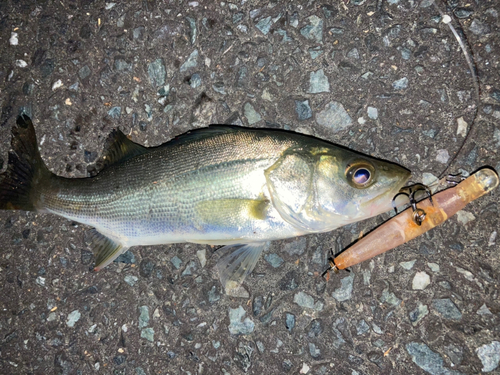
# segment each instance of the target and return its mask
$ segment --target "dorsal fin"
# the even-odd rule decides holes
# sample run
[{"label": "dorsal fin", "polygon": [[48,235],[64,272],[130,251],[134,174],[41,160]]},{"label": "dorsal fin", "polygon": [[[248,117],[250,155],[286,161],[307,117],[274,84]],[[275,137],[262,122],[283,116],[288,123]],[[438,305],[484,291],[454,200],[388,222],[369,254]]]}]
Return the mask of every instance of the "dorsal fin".
[{"label": "dorsal fin", "polygon": [[239,131],[252,130],[252,129],[245,128],[234,125],[223,125],[215,124],[213,125],[209,125],[209,127],[193,129],[183,134],[179,135],[175,137],[165,144],[171,146],[175,144],[180,144],[187,143],[213,137],[218,135],[231,133]]},{"label": "dorsal fin", "polygon": [[148,148],[140,145],[128,139],[126,135],[118,129],[114,129],[109,136],[105,144],[104,151],[102,159],[104,166],[108,166],[115,163],[124,161],[132,157],[137,156],[143,154],[148,151]]}]

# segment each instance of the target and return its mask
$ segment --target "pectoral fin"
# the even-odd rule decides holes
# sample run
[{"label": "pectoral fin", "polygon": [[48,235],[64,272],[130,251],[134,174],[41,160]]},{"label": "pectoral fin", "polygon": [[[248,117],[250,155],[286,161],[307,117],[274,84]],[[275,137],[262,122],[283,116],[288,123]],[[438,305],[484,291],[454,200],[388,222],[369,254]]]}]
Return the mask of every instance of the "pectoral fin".
[{"label": "pectoral fin", "polygon": [[262,220],[266,219],[270,201],[265,199],[260,200],[240,199],[222,199],[218,200],[202,201],[197,204],[196,209],[199,218],[205,223],[210,223],[213,225],[229,226],[234,225],[242,226],[247,220]]},{"label": "pectoral fin", "polygon": [[220,280],[227,293],[231,290],[238,288],[245,279],[253,270],[264,249],[269,244],[266,242],[255,242],[257,243],[229,245],[225,246],[217,251],[228,252],[218,262],[216,266],[218,271]]},{"label": "pectoral fin", "polygon": [[105,267],[109,264],[121,254],[127,251],[128,247],[125,247],[121,244],[111,239],[100,233],[94,229],[91,234],[91,238],[93,250],[96,257],[94,270],[98,271]]}]

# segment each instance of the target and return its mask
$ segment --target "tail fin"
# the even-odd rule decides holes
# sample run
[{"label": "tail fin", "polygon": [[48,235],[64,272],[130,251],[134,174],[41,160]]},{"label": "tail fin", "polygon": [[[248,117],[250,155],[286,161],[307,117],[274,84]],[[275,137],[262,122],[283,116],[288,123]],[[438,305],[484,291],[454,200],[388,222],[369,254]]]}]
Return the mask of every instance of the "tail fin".
[{"label": "tail fin", "polygon": [[37,190],[42,184],[43,180],[49,176],[51,172],[47,169],[42,160],[39,151],[34,128],[31,120],[27,115],[23,114],[17,118],[16,124],[12,130],[12,138],[11,145],[13,150],[9,153],[7,171],[2,175],[0,175],[0,209],[9,210],[15,210],[36,211],[35,204],[38,198]]}]

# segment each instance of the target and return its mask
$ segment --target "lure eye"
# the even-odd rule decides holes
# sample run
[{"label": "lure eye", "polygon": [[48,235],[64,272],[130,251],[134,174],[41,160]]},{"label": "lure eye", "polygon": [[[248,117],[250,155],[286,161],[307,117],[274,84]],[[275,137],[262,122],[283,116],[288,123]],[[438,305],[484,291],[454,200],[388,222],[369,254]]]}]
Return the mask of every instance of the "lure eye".
[{"label": "lure eye", "polygon": [[361,189],[365,188],[369,186],[373,180],[374,173],[374,169],[372,165],[364,161],[360,162],[349,164],[346,170],[346,174],[347,182],[352,186],[356,188]]}]

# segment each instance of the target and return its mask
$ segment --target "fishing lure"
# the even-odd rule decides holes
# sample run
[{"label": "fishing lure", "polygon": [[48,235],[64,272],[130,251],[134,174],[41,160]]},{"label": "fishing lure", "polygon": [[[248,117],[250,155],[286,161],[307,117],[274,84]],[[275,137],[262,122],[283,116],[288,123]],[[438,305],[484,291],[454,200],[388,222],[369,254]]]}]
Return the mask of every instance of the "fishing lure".
[{"label": "fishing lure", "polygon": [[[442,191],[418,203],[417,212],[413,205],[380,226],[362,238],[330,261],[330,269],[335,270],[345,269],[365,261],[403,244],[421,235],[446,221],[469,203],[490,192],[498,186],[499,180],[497,173],[493,170],[484,167],[454,187]],[[421,219],[416,219],[416,211]],[[424,212],[425,218],[421,217]],[[329,273],[326,273],[328,279]]]}]

